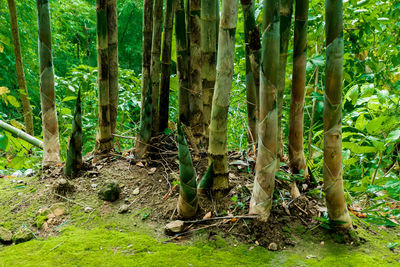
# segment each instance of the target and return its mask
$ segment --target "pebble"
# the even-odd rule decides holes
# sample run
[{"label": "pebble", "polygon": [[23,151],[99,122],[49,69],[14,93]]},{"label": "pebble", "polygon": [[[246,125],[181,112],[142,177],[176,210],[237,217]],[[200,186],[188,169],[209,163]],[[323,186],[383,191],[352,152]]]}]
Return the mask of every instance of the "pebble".
[{"label": "pebble", "polygon": [[131,193],[134,195],[138,195],[140,193],[140,189],[139,188],[135,188],[133,192]]},{"label": "pebble", "polygon": [[33,176],[35,172],[31,169],[27,169],[24,173],[25,176],[30,177],[28,176]]},{"label": "pebble", "polygon": [[91,184],[91,186],[93,189],[97,188],[98,185],[96,184]]},{"label": "pebble", "polygon": [[119,208],[118,213],[122,214],[128,212],[130,207],[129,205],[125,204],[124,204]]},{"label": "pebble", "polygon": [[86,212],[84,213],[90,213],[93,209],[90,207],[85,207],[84,211]]},{"label": "pebble", "polygon": [[273,251],[277,251],[278,247],[276,243],[273,242],[269,244],[268,249],[269,250]]},{"label": "pebble", "polygon": [[184,221],[178,220],[176,220],[169,223],[165,226],[165,230],[167,234],[168,233],[173,234],[182,232],[184,229]]}]

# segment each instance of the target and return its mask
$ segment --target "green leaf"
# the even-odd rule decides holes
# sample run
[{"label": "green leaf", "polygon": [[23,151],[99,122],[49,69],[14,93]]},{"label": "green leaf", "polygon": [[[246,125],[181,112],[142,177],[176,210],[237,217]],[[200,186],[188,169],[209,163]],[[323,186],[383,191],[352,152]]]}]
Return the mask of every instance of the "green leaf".
[{"label": "green leaf", "polygon": [[4,134],[5,135],[0,135],[0,150],[1,150],[5,151],[7,147],[8,143],[8,139],[6,135]]},{"label": "green leaf", "polygon": [[361,132],[364,129],[368,122],[365,118],[364,115],[365,114],[361,114],[357,119],[355,125],[356,129],[360,130]]},{"label": "green leaf", "polygon": [[392,131],[391,131],[386,138],[386,141],[387,143],[392,142],[397,142],[400,138],[400,129]]},{"label": "green leaf", "polygon": [[78,97],[74,96],[68,96],[70,97],[66,97],[61,101],[64,102],[74,100]]},{"label": "green leaf", "polygon": [[6,97],[8,101],[13,107],[18,108],[20,107],[20,103],[18,101],[15,97],[11,95],[7,95]]},{"label": "green leaf", "polygon": [[382,127],[383,125],[386,121],[388,117],[386,116],[381,116],[369,121],[366,125],[366,130],[371,134],[377,134],[381,132],[382,131]]},{"label": "green leaf", "polygon": [[355,85],[351,87],[348,91],[345,96],[345,99],[349,101],[351,100],[352,104],[355,105],[357,103],[359,87],[358,85]]}]

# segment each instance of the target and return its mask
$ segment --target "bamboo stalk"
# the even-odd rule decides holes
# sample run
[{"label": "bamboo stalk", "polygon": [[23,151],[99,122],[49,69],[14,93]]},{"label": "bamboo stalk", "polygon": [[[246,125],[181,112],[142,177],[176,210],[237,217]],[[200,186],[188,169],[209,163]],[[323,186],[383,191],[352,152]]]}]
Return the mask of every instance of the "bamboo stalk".
[{"label": "bamboo stalk", "polygon": [[44,148],[43,142],[36,138],[28,134],[23,131],[8,124],[1,120],[0,121],[0,128],[1,128],[9,132],[14,134],[18,137],[31,144],[42,149]]}]

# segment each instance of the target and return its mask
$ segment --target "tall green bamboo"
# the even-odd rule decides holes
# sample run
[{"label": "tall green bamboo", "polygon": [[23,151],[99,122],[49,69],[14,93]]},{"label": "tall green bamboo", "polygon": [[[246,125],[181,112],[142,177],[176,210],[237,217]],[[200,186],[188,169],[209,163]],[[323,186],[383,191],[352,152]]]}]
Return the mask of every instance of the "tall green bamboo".
[{"label": "tall green bamboo", "polygon": [[203,107],[204,130],[205,144],[208,144],[209,128],[210,121],[212,100],[216,77],[216,61],[217,37],[217,4],[214,2],[220,2],[217,0],[201,0],[201,40],[202,68],[201,72],[202,76]]},{"label": "tall green bamboo", "polygon": [[82,167],[82,127],[81,104],[81,94],[79,88],[78,95],[76,101],[76,105],[73,118],[72,125],[72,131],[70,140],[68,146],[67,156],[64,169],[64,174],[69,177],[75,177],[79,171]]},{"label": "tall green bamboo", "polygon": [[14,52],[15,58],[17,79],[20,98],[21,98],[22,107],[26,132],[30,135],[34,136],[33,120],[33,116],[26,84],[22,60],[19,34],[15,0],[8,0],[8,3],[10,15],[10,21],[11,25],[12,37],[14,48]]},{"label": "tall green bamboo", "polygon": [[262,42],[262,51],[260,75],[260,115],[258,145],[258,152],[256,166],[256,173],[253,191],[250,203],[250,214],[257,214],[261,216],[261,220],[266,221],[269,217],[272,205],[273,192],[275,184],[275,175],[277,164],[278,140],[277,138],[278,132],[277,87],[279,63],[280,39],[280,21],[279,19],[280,1],[272,0],[265,0],[263,9]]},{"label": "tall green bamboo", "polygon": [[203,112],[202,82],[202,76],[201,72],[202,68],[201,39],[201,21],[200,17],[201,9],[201,0],[189,0],[189,8],[188,31],[190,33],[189,44],[190,55],[189,58],[189,97],[190,123],[191,129],[194,137],[194,141],[196,146],[200,144],[203,134],[204,129]]},{"label": "tall green bamboo", "polygon": [[[137,158],[142,158],[148,148],[148,143],[150,139],[151,135],[151,123],[152,119],[151,108],[151,98],[152,97],[148,98],[148,92],[150,76],[151,58],[152,35],[153,27],[153,20],[152,16],[153,10],[153,0],[143,0],[143,15],[142,32],[143,36],[142,43],[142,84],[141,101],[140,122],[140,126],[139,131],[137,135],[136,142],[136,149],[135,151]],[[146,107],[150,107],[150,111],[147,111]],[[151,83],[150,86],[151,89]]]},{"label": "tall green bamboo", "polygon": [[117,116],[118,104],[118,93],[119,89],[118,78],[118,23],[117,4],[117,0],[108,0],[107,5],[107,18],[108,40],[109,69],[109,83],[110,113],[111,133],[114,134],[116,129]]},{"label": "tall green bamboo", "polygon": [[289,163],[292,173],[298,173],[302,170],[306,172],[306,165],[303,147],[304,131],[304,109],[305,91],[306,69],[307,36],[308,6],[308,0],[297,0],[295,4],[295,15],[294,38],[293,67],[292,85],[290,109],[289,138]]},{"label": "tall green bamboo", "polygon": [[51,30],[49,4],[49,0],[37,0],[38,22],[39,50],[40,76],[40,92],[41,98],[42,118],[43,140],[44,144],[43,165],[54,165],[60,161],[60,154],[59,137],[57,115],[55,101],[54,72],[53,65],[51,41]]},{"label": "tall green bamboo", "polygon": [[196,182],[196,173],[193,164],[189,149],[183,132],[180,125],[178,127],[178,133],[177,140],[178,144],[179,164],[180,186],[180,192],[178,200],[178,214],[184,218],[188,218],[192,217],[196,214],[198,207],[197,187]]},{"label": "tall green bamboo", "polygon": [[209,157],[209,165],[213,165],[213,190],[223,190],[228,188],[228,165],[226,152],[227,134],[227,120],[230,96],[232,85],[232,80],[234,64],[235,34],[237,22],[238,8],[238,2],[235,0],[222,0],[222,10],[220,22],[217,65],[217,76],[212,104],[210,128],[209,145],[208,151]]},{"label": "tall green bamboo", "polygon": [[161,47],[162,28],[163,20],[163,0],[155,0],[153,10],[153,25],[151,53],[151,69],[152,91],[152,104],[152,135],[154,136],[158,133],[159,129],[159,103],[160,85],[160,81],[161,61],[160,63]]},{"label": "tall green bamboo", "polygon": [[189,116],[190,112],[189,110],[188,87],[188,60],[187,41],[186,22],[184,4],[184,0],[177,0],[175,26],[176,41],[177,61],[177,68],[179,84],[179,121],[187,126],[189,123]]},{"label": "tall green bamboo", "polygon": [[107,0],[96,0],[97,22],[97,54],[98,76],[99,91],[98,98],[98,124],[99,130],[96,142],[96,153],[100,154],[109,152],[113,147],[113,141],[110,120],[110,105],[109,82],[109,60],[108,39],[107,12]]},{"label": "tall green bamboo", "polygon": [[166,7],[164,23],[164,28],[163,41],[162,54],[161,77],[160,99],[159,104],[159,132],[163,132],[168,127],[169,111],[169,104],[170,82],[170,73],[171,59],[172,37],[173,24],[175,5],[176,7],[176,0],[166,0]]},{"label": "tall green bamboo", "polygon": [[283,141],[282,124],[283,104],[283,100],[285,85],[285,79],[286,69],[288,50],[289,39],[291,26],[292,15],[293,9],[293,0],[281,0],[280,13],[280,61],[279,65],[278,88],[278,96],[277,100],[278,106],[278,137],[279,147],[278,151],[280,160],[283,160]]},{"label": "tall green bamboo", "polygon": [[256,143],[258,138],[257,127],[259,115],[259,82],[260,50],[261,46],[260,41],[260,34],[257,26],[254,12],[255,8],[255,3],[251,0],[241,0],[244,17],[245,50],[246,58],[246,83],[247,109],[248,131],[248,139],[249,143]]},{"label": "tall green bamboo", "polygon": [[352,228],[351,219],[348,212],[344,195],[342,175],[342,133],[341,124],[342,102],[343,64],[344,45],[343,40],[343,0],[325,0],[326,12],[326,58],[325,81],[324,108],[323,116],[324,126],[324,167],[323,171],[324,183],[324,189],[329,217],[332,222],[343,222],[337,224],[338,227],[347,228]]}]

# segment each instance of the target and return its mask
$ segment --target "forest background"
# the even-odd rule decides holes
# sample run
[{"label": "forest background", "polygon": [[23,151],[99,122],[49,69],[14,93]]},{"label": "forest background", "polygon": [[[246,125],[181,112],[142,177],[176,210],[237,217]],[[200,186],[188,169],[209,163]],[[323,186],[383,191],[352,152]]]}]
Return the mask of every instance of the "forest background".
[{"label": "forest background", "polygon": [[[400,4],[395,1],[365,1],[344,1],[344,39],[345,43],[343,105],[343,174],[346,197],[350,202],[353,197],[362,198],[372,194],[376,211],[366,219],[379,224],[393,226],[397,224],[391,218],[399,218],[400,210],[383,205],[381,199],[400,200],[399,160],[400,126]],[[54,66],[56,78],[56,99],[62,156],[65,161],[68,139],[71,133],[73,111],[78,88],[82,91],[83,147],[84,155],[94,149],[96,135],[97,117],[96,17],[94,0],[70,1],[50,1]],[[117,121],[117,134],[135,137],[139,127],[141,90],[142,1],[120,0],[118,4],[119,57],[120,71],[119,111]],[[323,134],[322,120],[325,60],[324,1],[311,0],[309,8],[305,122],[304,146],[308,164],[317,180],[322,180]],[[23,118],[19,98],[8,8],[6,1],[2,0],[0,4],[0,82],[0,118],[18,128],[23,129]],[[17,13],[25,74],[34,117],[35,136],[41,136],[41,118],[39,84],[39,67],[37,43],[37,18],[35,2],[17,1]],[[245,73],[245,60],[243,14],[239,11],[238,24],[236,34],[235,67],[228,121],[228,150],[240,150],[248,148]],[[41,151],[5,132],[0,132],[0,174],[12,173],[16,170],[39,167]],[[173,37],[172,53],[170,121],[177,122],[178,82],[176,74],[176,63],[175,37]],[[288,137],[289,110],[293,44],[292,39],[289,44],[289,51],[283,114],[284,139]],[[120,138],[116,150],[125,150],[134,147],[134,141]],[[261,23],[262,5],[256,1],[256,13],[257,23]],[[291,179],[285,173],[279,172],[277,177]]]}]

